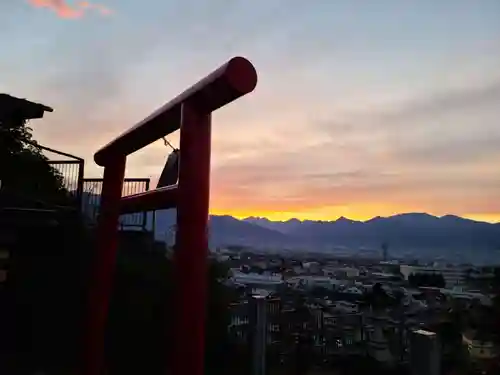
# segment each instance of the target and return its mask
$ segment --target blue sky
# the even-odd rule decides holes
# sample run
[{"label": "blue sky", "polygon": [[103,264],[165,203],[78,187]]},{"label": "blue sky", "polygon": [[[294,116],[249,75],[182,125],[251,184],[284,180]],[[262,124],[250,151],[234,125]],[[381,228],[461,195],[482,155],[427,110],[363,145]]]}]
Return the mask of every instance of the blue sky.
[{"label": "blue sky", "polygon": [[[97,177],[101,172],[91,159],[95,150],[232,56],[241,55],[250,59],[258,70],[259,84],[253,93],[214,114],[212,193],[212,212],[244,216],[248,214],[284,218],[289,217],[334,218],[342,215],[360,219],[400,212],[425,211],[439,215],[451,213],[500,222],[500,16],[500,2],[495,0],[342,1],[336,0],[196,1],[192,0],[104,1],[79,13],[57,12],[65,5],[77,10],[81,3],[56,0],[19,0],[0,3],[0,41],[6,51],[0,63],[0,91],[40,101],[55,108],[55,112],[32,124],[40,142],[87,158],[87,174]],[[160,141],[128,158],[128,175],[158,177],[167,152]],[[60,17],[66,14],[81,16],[68,19]]]}]

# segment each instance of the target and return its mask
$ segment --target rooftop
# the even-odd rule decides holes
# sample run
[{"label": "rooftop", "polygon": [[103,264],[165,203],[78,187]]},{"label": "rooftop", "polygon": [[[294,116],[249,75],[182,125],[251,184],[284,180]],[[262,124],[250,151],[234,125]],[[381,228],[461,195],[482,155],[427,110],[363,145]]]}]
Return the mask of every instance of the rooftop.
[{"label": "rooftop", "polygon": [[16,118],[26,120],[33,119],[42,118],[45,112],[53,112],[53,109],[49,107],[42,104],[29,101],[25,99],[14,97],[10,95],[6,94],[0,94],[0,122],[10,119]]}]

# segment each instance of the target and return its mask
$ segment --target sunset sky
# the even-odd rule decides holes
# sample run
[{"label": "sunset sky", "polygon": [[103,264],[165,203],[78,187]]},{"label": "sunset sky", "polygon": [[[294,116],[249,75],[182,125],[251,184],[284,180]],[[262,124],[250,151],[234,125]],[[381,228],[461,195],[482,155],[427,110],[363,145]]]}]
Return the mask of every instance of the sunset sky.
[{"label": "sunset sky", "polygon": [[[427,212],[438,215],[455,214],[488,221],[500,221],[500,0],[374,0],[206,0],[104,0],[99,3],[52,0],[1,0],[0,5],[0,44],[4,47],[0,63],[0,91],[53,106],[55,112],[32,124],[36,138],[43,144],[85,157],[87,176],[98,177],[102,171],[91,160],[94,151],[235,54],[245,56],[255,64],[260,78],[256,91],[214,114],[211,212],[285,219],[291,217],[332,220],[342,215],[356,220],[405,212]],[[168,152],[161,141],[129,157],[127,174],[131,177],[158,177]],[[168,138],[177,145],[177,135]]]}]

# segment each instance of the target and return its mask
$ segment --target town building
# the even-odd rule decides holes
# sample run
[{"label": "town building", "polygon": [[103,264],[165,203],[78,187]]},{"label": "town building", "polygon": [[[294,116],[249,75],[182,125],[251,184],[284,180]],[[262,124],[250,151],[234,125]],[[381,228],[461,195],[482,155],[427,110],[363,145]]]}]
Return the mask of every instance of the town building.
[{"label": "town building", "polygon": [[436,333],[420,329],[411,332],[410,339],[410,364],[412,375],[440,375],[440,347]]},{"label": "town building", "polygon": [[441,274],[445,281],[447,287],[452,287],[457,285],[461,285],[465,281],[467,273],[466,270],[460,267],[448,267],[432,266],[410,265],[400,265],[400,271],[406,281],[408,281],[409,276],[413,274]]}]

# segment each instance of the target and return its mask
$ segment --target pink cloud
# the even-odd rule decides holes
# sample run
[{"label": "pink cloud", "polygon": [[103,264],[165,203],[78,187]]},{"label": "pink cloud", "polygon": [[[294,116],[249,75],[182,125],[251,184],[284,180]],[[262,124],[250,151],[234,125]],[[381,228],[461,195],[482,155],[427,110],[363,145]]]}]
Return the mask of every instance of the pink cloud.
[{"label": "pink cloud", "polygon": [[85,15],[86,11],[95,11],[100,14],[104,16],[109,15],[113,12],[108,8],[103,5],[99,4],[92,3],[85,1],[80,2],[73,5],[69,4],[64,0],[27,0],[31,5],[37,8],[46,8],[51,10],[56,13],[58,17],[68,19],[76,19],[80,18]]}]

